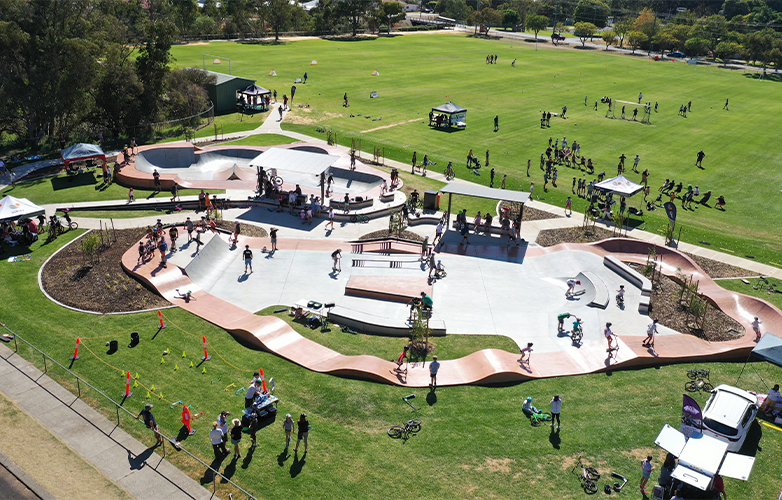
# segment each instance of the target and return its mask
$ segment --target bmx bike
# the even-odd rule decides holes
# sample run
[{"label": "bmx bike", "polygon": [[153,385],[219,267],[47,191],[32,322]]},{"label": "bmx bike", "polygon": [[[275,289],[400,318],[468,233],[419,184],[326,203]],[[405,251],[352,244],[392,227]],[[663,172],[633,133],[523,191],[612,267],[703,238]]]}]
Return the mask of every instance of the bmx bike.
[{"label": "bmx bike", "polygon": [[552,416],[548,413],[541,412],[539,413],[532,413],[530,416],[530,422],[533,427],[539,427],[543,423],[552,421]]},{"label": "bmx bike", "polygon": [[389,428],[387,432],[389,437],[396,439],[401,438],[405,441],[412,435],[417,434],[421,429],[421,419],[409,419],[403,426],[395,425]]},{"label": "bmx bike", "polygon": [[571,332],[571,336],[572,344],[581,344],[583,337],[583,327],[581,322],[578,326],[574,326]]},{"label": "bmx bike", "polygon": [[[585,492],[589,494],[597,493],[598,489],[596,482],[600,479],[600,473],[593,467],[584,465],[579,456],[577,463],[573,466],[572,472],[577,475]],[[581,468],[580,472],[575,469]]]}]

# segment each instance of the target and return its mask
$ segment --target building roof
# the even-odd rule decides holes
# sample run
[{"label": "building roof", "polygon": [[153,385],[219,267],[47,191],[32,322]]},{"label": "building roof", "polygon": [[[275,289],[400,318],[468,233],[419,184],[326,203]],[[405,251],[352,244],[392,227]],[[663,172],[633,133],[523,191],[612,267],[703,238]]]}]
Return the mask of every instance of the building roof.
[{"label": "building roof", "polygon": [[250,161],[249,166],[254,168],[260,166],[266,169],[275,168],[281,171],[290,171],[318,175],[326,171],[340,157],[332,155],[302,151],[294,149],[280,148],[275,148],[273,146]]},{"label": "building roof", "polygon": [[[230,75],[213,71],[200,69],[203,71],[211,75],[215,75],[217,79],[215,85],[219,86],[220,85],[233,80],[242,80],[253,83],[256,81],[253,79],[232,75]],[[199,69],[201,68],[194,68]]]},{"label": "building roof", "polygon": [[479,185],[457,182],[451,182],[439,190],[443,193],[477,197],[482,198],[503,201],[523,203],[527,202],[529,198],[529,193],[519,191],[491,188]]}]

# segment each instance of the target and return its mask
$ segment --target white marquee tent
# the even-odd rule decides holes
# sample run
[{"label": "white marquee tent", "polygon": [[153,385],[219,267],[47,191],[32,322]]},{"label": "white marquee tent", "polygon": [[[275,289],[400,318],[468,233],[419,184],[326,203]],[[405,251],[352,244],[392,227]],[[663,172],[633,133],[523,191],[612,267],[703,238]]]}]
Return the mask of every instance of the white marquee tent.
[{"label": "white marquee tent", "polygon": [[19,199],[11,196],[5,196],[0,202],[0,221],[14,221],[24,217],[30,218],[45,213],[44,208],[38,206],[24,198]]},{"label": "white marquee tent", "polygon": [[612,193],[624,197],[630,197],[640,192],[644,189],[643,185],[635,183],[629,180],[622,175],[620,175],[614,178],[605,180],[596,184],[595,188],[607,193]]}]

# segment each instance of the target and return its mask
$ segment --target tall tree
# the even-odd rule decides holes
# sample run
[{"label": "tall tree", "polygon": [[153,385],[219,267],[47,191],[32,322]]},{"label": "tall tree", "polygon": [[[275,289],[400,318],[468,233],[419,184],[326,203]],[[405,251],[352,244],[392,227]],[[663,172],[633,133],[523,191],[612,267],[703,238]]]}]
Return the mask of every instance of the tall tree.
[{"label": "tall tree", "polygon": [[539,32],[547,27],[549,23],[549,18],[545,16],[534,14],[527,16],[527,28],[533,32],[536,40]]},{"label": "tall tree", "polygon": [[591,40],[594,37],[598,30],[597,26],[592,23],[588,22],[577,22],[574,27],[575,32],[576,36],[578,36],[582,43],[582,47],[584,46],[587,39]]},{"label": "tall tree", "polygon": [[581,22],[588,22],[593,24],[600,28],[605,27],[607,23],[607,18],[610,13],[609,5],[601,0],[579,0],[579,1],[574,11],[574,18],[576,23]]},{"label": "tall tree", "polygon": [[267,18],[271,27],[275,34],[275,42],[279,41],[279,35],[280,31],[285,31],[289,25],[291,20],[293,8],[289,0],[266,0],[266,6]]},{"label": "tall tree", "polygon": [[623,48],[623,43],[626,36],[633,28],[634,20],[629,18],[624,18],[616,22],[613,27],[613,31],[614,31],[619,40],[619,48]]},{"label": "tall tree", "polygon": [[198,5],[195,0],[170,0],[175,17],[177,26],[182,36],[188,34],[198,14]]},{"label": "tall tree", "polygon": [[353,36],[357,36],[357,31],[364,21],[369,15],[370,9],[372,4],[372,0],[342,0],[338,5],[338,11],[340,15],[346,19],[351,27]]},{"label": "tall tree", "polygon": [[145,88],[141,98],[142,103],[147,119],[155,121],[160,108],[160,98],[163,94],[167,75],[169,71],[169,64],[171,60],[170,49],[175,37],[175,27],[170,23],[162,21],[151,21],[148,27],[146,35],[139,51],[139,55],[136,61],[136,72],[140,81]]},{"label": "tall tree", "polygon": [[379,26],[383,25],[387,26],[387,31],[390,35],[390,30],[393,24],[401,21],[405,19],[406,15],[403,11],[402,5],[396,1],[390,1],[388,2],[382,2],[375,11],[375,17]]},{"label": "tall tree", "polygon": [[638,31],[630,31],[627,35],[627,40],[632,49],[632,54],[645,43],[649,40],[645,33]]},{"label": "tall tree", "polygon": [[310,13],[313,19],[313,29],[320,34],[330,34],[335,31],[339,17],[339,13],[337,11],[337,3],[333,0],[319,0],[318,4]]},{"label": "tall tree", "polygon": [[606,51],[612,45],[617,42],[616,41],[616,35],[614,31],[612,30],[606,30],[608,31],[603,31],[601,34],[601,38],[602,38],[606,46]]}]

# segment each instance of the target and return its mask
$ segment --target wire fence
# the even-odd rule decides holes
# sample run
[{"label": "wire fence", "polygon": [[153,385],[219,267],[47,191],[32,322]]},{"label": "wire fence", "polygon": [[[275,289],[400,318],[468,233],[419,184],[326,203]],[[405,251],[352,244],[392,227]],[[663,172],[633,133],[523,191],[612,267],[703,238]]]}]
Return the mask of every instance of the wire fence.
[{"label": "wire fence", "polygon": [[[28,358],[19,354],[19,341],[32,351],[31,355],[41,355],[43,362],[43,374],[49,374],[50,367],[56,367],[61,369],[69,376],[75,380],[76,399],[69,402],[63,401],[58,397],[63,404],[71,407],[76,400],[83,399],[82,390],[92,390],[110,406],[114,406],[116,411],[117,426],[121,427],[121,415],[130,416],[137,424],[144,425],[136,419],[136,415],[124,407],[122,402],[118,402],[91,384],[25,339],[4,324],[0,323],[3,328],[13,335],[14,347],[14,352],[26,359]],[[177,451],[182,452],[191,459],[206,468],[207,474],[212,474],[213,492],[216,495],[218,482],[230,485],[234,487],[243,494],[247,496],[247,500],[258,500],[255,496],[240,486],[186,449],[181,444],[176,447]],[[166,456],[166,441],[172,446],[176,441],[175,436],[170,436],[161,431],[160,434],[163,438],[161,460],[153,468],[162,475],[158,468]],[[66,388],[72,393],[73,389]],[[110,437],[110,433],[105,434]]]}]

